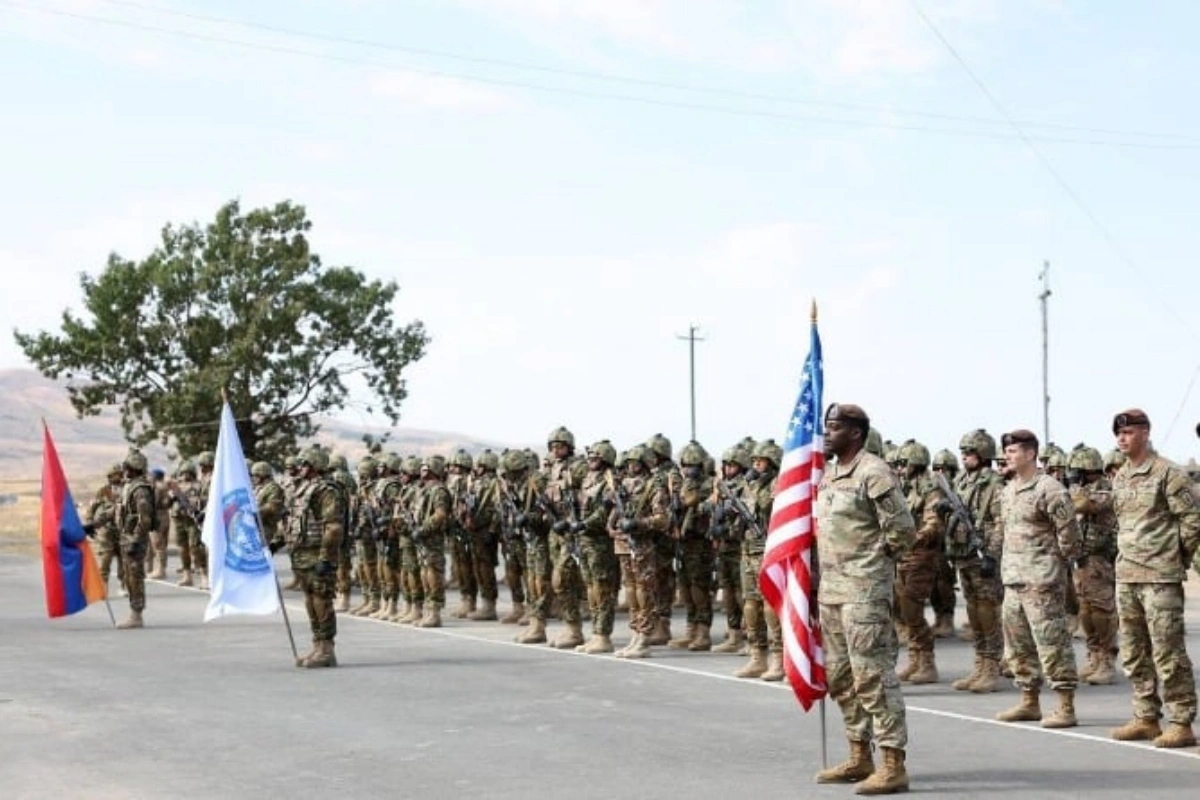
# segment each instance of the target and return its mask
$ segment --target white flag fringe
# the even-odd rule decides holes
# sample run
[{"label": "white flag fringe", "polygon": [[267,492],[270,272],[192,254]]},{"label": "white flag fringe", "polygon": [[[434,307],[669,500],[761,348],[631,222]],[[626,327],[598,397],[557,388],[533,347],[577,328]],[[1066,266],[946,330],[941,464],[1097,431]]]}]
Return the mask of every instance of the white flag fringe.
[{"label": "white flag fringe", "polygon": [[270,554],[263,541],[253,489],[231,409],[226,401],[223,406],[213,472],[202,530],[202,539],[207,547],[211,595],[204,617],[204,621],[231,614],[269,614],[280,609],[276,579]]}]

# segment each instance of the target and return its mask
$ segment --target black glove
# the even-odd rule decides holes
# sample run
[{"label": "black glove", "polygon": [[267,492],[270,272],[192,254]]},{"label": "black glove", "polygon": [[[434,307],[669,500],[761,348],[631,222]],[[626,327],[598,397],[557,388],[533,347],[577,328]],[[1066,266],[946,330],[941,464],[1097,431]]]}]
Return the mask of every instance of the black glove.
[{"label": "black glove", "polygon": [[269,543],[268,546],[270,552],[273,556],[275,554],[285,546],[284,542],[276,540]]},{"label": "black glove", "polygon": [[570,531],[577,534],[585,530],[585,524],[581,521],[576,521],[570,524]]},{"label": "black glove", "polygon": [[980,576],[984,578],[992,578],[996,576],[998,565],[996,559],[989,555],[983,555],[980,567]]},{"label": "black glove", "polygon": [[517,527],[524,527],[528,521],[527,516],[523,513],[517,513],[514,518],[514,525]]},{"label": "black glove", "polygon": [[938,501],[935,505],[935,510],[940,514],[944,515],[949,513],[953,508],[950,502],[943,498]]},{"label": "black glove", "polygon": [[81,526],[86,536],[93,539],[96,537],[96,529],[94,523],[85,523]]},{"label": "black glove", "polygon": [[626,533],[629,533],[637,530],[638,526],[637,520],[629,518],[621,520],[620,526],[621,530]]},{"label": "black glove", "polygon": [[327,577],[332,575],[335,573],[335,569],[331,562],[324,560],[320,560],[314,568],[314,574],[319,577]]},{"label": "black glove", "polygon": [[561,519],[554,522],[552,529],[555,533],[564,533],[570,528],[570,524],[567,520]]}]

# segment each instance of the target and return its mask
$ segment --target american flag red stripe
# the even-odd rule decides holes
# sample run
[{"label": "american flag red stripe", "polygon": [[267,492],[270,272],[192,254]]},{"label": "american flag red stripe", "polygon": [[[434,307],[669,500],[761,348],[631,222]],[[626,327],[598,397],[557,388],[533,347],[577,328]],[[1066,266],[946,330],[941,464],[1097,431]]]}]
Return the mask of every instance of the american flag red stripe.
[{"label": "american flag red stripe", "polygon": [[805,711],[827,694],[821,630],[814,592],[813,566],[817,533],[815,524],[814,505],[824,468],[823,435],[821,412],[823,373],[820,340],[815,320],[812,325],[810,351],[804,367],[799,396],[789,422],[780,471],[775,487],[759,584],[764,598],[780,619],[782,628],[784,669],[797,698]]}]

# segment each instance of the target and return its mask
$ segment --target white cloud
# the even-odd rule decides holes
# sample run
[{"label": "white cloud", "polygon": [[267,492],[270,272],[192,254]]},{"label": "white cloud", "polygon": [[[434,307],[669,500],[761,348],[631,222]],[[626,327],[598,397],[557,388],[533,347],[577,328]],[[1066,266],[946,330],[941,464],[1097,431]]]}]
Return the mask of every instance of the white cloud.
[{"label": "white cloud", "polygon": [[377,97],[395,100],[407,105],[474,111],[485,111],[505,109],[514,105],[513,96],[487,86],[454,78],[409,72],[393,71],[371,78],[368,86],[370,93]]}]

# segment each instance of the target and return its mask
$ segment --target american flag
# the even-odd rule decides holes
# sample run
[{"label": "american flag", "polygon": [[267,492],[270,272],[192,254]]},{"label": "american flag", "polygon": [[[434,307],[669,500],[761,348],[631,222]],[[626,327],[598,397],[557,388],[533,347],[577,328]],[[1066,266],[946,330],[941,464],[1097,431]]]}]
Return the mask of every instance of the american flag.
[{"label": "american flag", "polygon": [[784,668],[794,692],[805,711],[827,694],[821,629],[813,589],[813,569],[816,539],[814,508],[817,491],[824,469],[822,404],[823,384],[823,361],[814,305],[809,353],[804,365],[799,396],[788,424],[780,472],[776,485],[759,583],[764,598],[781,620],[784,652]]}]

